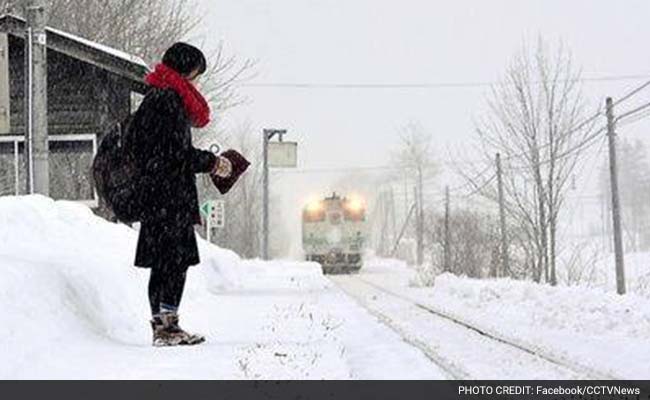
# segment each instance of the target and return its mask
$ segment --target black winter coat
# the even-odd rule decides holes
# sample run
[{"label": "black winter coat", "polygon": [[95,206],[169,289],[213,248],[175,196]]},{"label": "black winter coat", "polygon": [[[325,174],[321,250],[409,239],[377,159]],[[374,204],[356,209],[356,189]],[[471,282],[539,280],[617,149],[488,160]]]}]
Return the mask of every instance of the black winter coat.
[{"label": "black winter coat", "polygon": [[129,137],[137,165],[142,174],[140,182],[140,201],[145,210],[141,219],[141,228],[136,252],[135,265],[142,267],[157,267],[165,263],[182,269],[200,262],[193,225],[200,222],[195,173],[209,173],[216,161],[216,156],[210,152],[193,148],[191,137],[191,124],[184,107],[182,99],[173,89],[153,89],[149,91],[134,115],[129,130]]}]

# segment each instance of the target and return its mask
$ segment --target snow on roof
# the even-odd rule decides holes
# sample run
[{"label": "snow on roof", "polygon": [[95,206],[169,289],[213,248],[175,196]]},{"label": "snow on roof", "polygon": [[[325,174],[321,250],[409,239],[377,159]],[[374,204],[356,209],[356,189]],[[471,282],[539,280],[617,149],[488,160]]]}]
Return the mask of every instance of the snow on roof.
[{"label": "snow on roof", "polygon": [[[91,47],[113,56],[144,67],[149,68],[145,61],[141,58],[103,44],[89,40],[73,34],[51,27],[46,27],[47,31],[52,33],[77,42],[89,47]],[[25,19],[11,14],[0,14],[0,20],[8,17],[13,18],[22,22],[25,23]]]},{"label": "snow on roof", "polygon": [[51,32],[94,48],[106,53],[125,60],[148,68],[148,66],[145,61],[141,58],[127,53],[122,51],[87,39],[53,28],[47,27],[47,31]]}]

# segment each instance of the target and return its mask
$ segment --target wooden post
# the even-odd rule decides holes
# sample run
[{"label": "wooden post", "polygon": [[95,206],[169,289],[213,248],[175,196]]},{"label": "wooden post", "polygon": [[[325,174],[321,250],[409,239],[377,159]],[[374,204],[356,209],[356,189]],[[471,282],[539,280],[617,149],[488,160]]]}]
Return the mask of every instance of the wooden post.
[{"label": "wooden post", "polygon": [[418,180],[416,197],[416,201],[418,205],[416,212],[417,212],[417,224],[416,228],[417,242],[417,265],[422,265],[424,256],[424,227],[423,200],[423,177],[422,166],[418,166],[417,175],[418,173]]},{"label": "wooden post", "polygon": [[498,191],[499,212],[500,220],[501,246],[501,273],[497,270],[496,275],[497,277],[506,275],[510,269],[509,262],[509,255],[506,225],[505,205],[503,185],[502,170],[500,154],[496,153],[496,165],[497,171]]},{"label": "wooden post", "polygon": [[396,239],[391,252],[390,257],[394,257],[395,256],[398,249],[399,243],[405,232],[408,225],[408,223],[412,214],[416,208],[416,204],[414,203],[410,208],[408,213],[403,224],[399,234]]},{"label": "wooden post", "polygon": [[625,294],[626,290],[625,286],[624,263],[624,257],[622,239],[620,203],[618,183],[618,175],[616,149],[616,142],[615,125],[612,99],[609,96],[606,101],[607,131],[609,150],[611,191],[612,201],[612,210],[616,272],[617,294]]},{"label": "wooden post", "polygon": [[443,268],[445,272],[451,272],[450,241],[450,201],[449,188],[450,187],[446,186],[445,191],[445,206],[444,229],[444,241],[443,258],[444,256],[443,264]]}]

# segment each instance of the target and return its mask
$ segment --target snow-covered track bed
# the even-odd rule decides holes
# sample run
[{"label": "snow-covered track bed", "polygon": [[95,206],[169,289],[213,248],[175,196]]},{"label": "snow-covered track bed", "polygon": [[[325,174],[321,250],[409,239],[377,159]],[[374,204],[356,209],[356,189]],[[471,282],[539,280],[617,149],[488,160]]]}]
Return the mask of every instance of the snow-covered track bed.
[{"label": "snow-covered track bed", "polygon": [[499,332],[479,326],[463,319],[459,316],[418,301],[384,286],[368,280],[359,275],[335,276],[331,278],[337,285],[380,321],[398,333],[406,342],[419,349],[430,359],[447,372],[450,378],[459,379],[618,379],[609,373],[595,370],[544,349],[514,340]]}]

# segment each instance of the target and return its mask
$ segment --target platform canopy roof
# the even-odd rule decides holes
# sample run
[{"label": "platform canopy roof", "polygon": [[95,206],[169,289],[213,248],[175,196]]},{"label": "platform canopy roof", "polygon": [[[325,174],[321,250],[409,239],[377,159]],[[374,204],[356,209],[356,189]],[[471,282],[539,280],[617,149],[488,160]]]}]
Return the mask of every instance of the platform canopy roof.
[{"label": "platform canopy roof", "polygon": [[[96,42],[47,26],[46,30],[47,38],[47,48],[88,63],[130,80],[134,89],[139,92],[143,92],[147,89],[142,77],[150,70],[144,60],[138,57]],[[10,14],[0,15],[0,33],[6,33],[24,40],[26,33],[26,21],[22,18]]]}]

